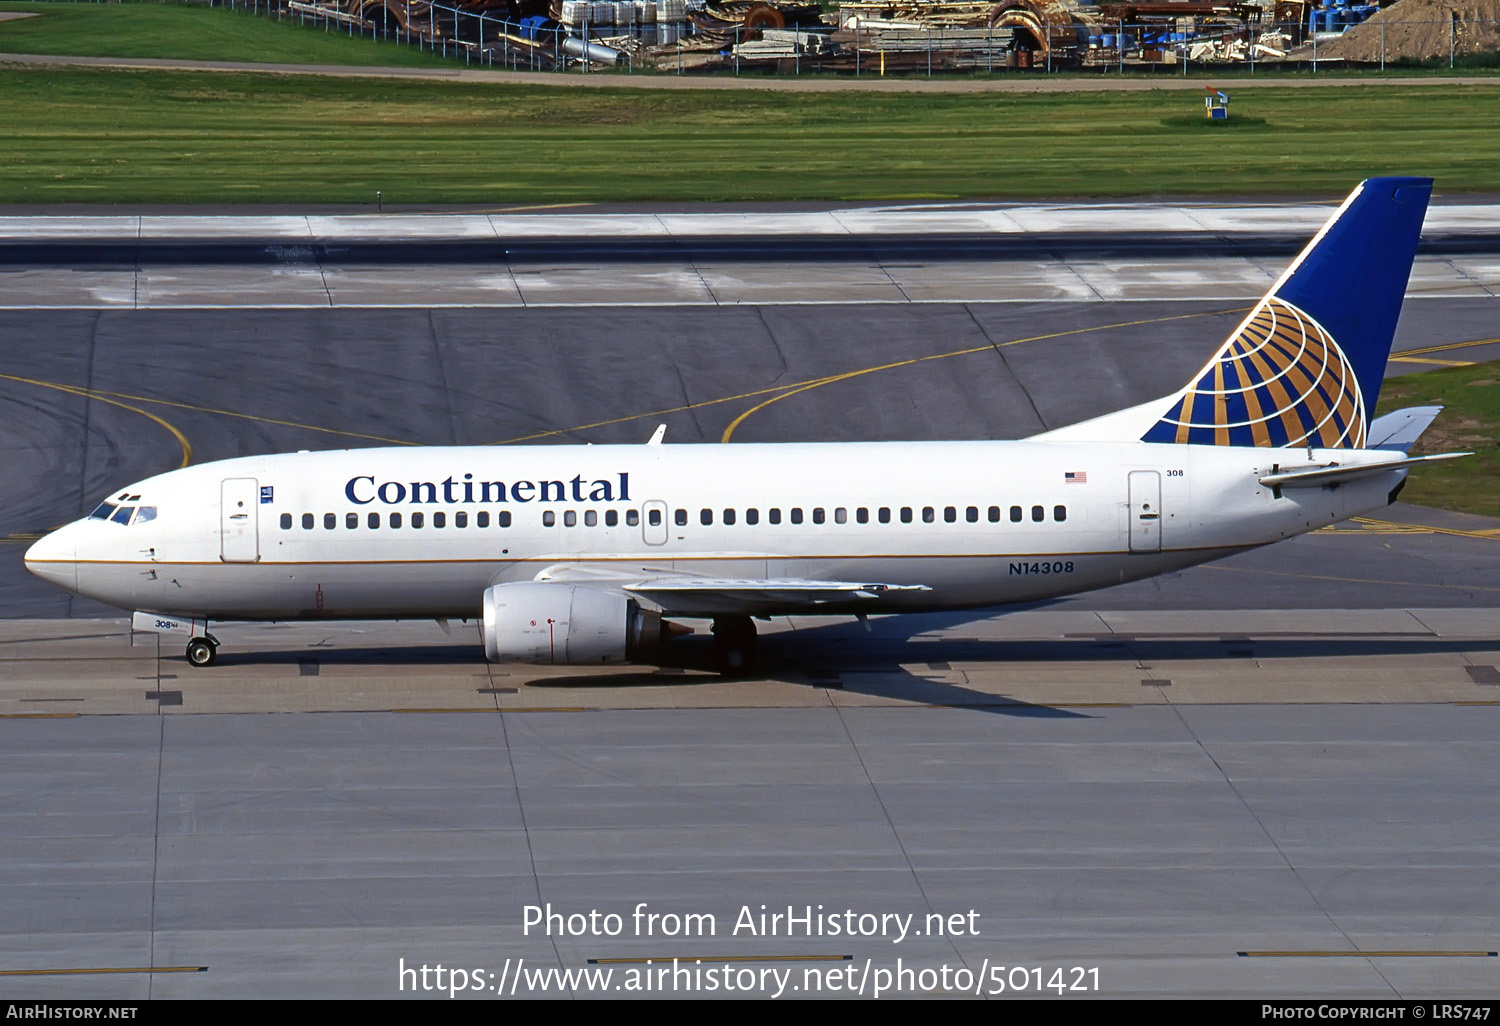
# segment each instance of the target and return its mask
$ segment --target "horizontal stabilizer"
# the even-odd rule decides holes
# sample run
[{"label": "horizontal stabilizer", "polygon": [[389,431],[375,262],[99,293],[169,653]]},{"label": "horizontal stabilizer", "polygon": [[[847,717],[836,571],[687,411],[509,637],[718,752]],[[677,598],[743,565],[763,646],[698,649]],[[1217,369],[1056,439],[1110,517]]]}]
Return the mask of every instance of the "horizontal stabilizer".
[{"label": "horizontal stabilizer", "polygon": [[1334,464],[1269,474],[1259,478],[1260,484],[1275,488],[1317,487],[1334,485],[1395,470],[1402,470],[1421,463],[1457,458],[1474,454],[1466,452],[1427,455],[1365,464],[1344,465]]},{"label": "horizontal stabilizer", "polygon": [[1423,406],[1397,410],[1377,418],[1370,424],[1366,448],[1408,452],[1422,434],[1443,410],[1443,406]]}]

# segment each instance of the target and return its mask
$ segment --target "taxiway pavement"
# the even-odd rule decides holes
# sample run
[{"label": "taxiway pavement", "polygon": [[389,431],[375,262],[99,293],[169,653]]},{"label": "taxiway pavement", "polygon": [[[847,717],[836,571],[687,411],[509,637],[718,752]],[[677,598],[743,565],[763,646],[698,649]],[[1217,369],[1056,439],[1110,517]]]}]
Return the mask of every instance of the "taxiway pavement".
[{"label": "taxiway pavement", "polygon": [[[1123,211],[1061,209],[1048,231],[1065,243],[1063,222],[1126,226],[1178,249],[1089,260],[1087,247],[1021,253],[1004,269],[952,240],[858,242],[801,261],[753,250],[722,220],[687,251],[660,229],[645,262],[597,260],[599,245],[536,251],[533,262],[343,265],[325,239],[296,238],[285,262],[164,263],[150,246],[65,266],[0,262],[0,538],[0,997],[436,996],[420,966],[463,967],[469,996],[492,997],[525,971],[612,967],[620,975],[549,992],[623,994],[628,972],[683,958],[798,988],[912,970],[911,985],[962,969],[992,994],[994,966],[1092,983],[1105,995],[1483,998],[1495,994],[1500,913],[1495,885],[1500,523],[1407,506],[1185,573],[1032,610],[853,622],[795,618],[769,625],[763,673],[731,682],[705,673],[701,639],[688,639],[667,667],[596,671],[485,666],[470,627],[411,624],[224,625],[220,665],[193,672],[172,640],[130,633],[116,611],[62,595],[21,570],[25,542],[121,485],[190,460],[340,445],[640,441],[666,422],[669,444],[750,440],[1017,437],[1174,390],[1198,367],[1291,254],[1235,251],[1231,218],[1284,216],[1258,208],[1242,215],[1193,210],[1210,257],[1193,260],[1175,207],[1155,230]],[[1423,261],[1402,324],[1393,372],[1495,357],[1500,256],[1483,229]],[[761,907],[915,916],[921,936],[763,936],[732,927]],[[621,915],[621,937],[526,930],[527,904]],[[640,932],[631,916],[641,902],[649,912],[714,916],[713,936]],[[74,230],[58,220],[21,241],[34,247]],[[118,243],[80,223],[68,246]],[[340,274],[367,276],[341,294]]]}]

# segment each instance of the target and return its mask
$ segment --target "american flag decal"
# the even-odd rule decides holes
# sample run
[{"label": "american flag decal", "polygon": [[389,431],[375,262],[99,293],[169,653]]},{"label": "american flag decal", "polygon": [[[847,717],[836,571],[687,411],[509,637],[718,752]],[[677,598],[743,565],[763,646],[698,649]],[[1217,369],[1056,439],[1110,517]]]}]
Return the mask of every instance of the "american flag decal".
[{"label": "american flag decal", "polygon": [[1073,483],[1080,484],[1087,483],[1087,476],[1086,472],[1064,472],[1065,483]]}]

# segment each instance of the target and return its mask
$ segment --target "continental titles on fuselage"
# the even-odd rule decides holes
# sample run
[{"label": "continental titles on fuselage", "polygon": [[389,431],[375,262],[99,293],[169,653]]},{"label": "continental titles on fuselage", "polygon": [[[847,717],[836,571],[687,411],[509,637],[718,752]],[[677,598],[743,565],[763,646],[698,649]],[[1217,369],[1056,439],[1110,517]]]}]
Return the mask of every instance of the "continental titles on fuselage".
[{"label": "continental titles on fuselage", "polygon": [[472,473],[465,473],[460,480],[450,476],[441,481],[379,482],[371,475],[352,477],[345,485],[344,494],[352,504],[363,505],[378,501],[384,504],[448,504],[555,502],[610,502],[630,500],[628,472],[620,472],[615,482],[605,479],[587,481],[579,474],[568,480],[477,481]]}]

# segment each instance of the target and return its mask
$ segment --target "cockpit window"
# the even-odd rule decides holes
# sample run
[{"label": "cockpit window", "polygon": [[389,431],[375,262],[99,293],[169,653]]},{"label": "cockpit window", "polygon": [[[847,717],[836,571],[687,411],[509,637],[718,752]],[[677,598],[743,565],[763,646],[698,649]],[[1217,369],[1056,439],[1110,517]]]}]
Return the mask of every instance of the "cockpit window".
[{"label": "cockpit window", "polygon": [[102,503],[89,515],[89,519],[96,519],[110,521],[123,525],[129,525],[133,522],[137,524],[146,523],[155,519],[157,515],[157,506],[130,506],[118,505],[114,502],[107,501]]}]

